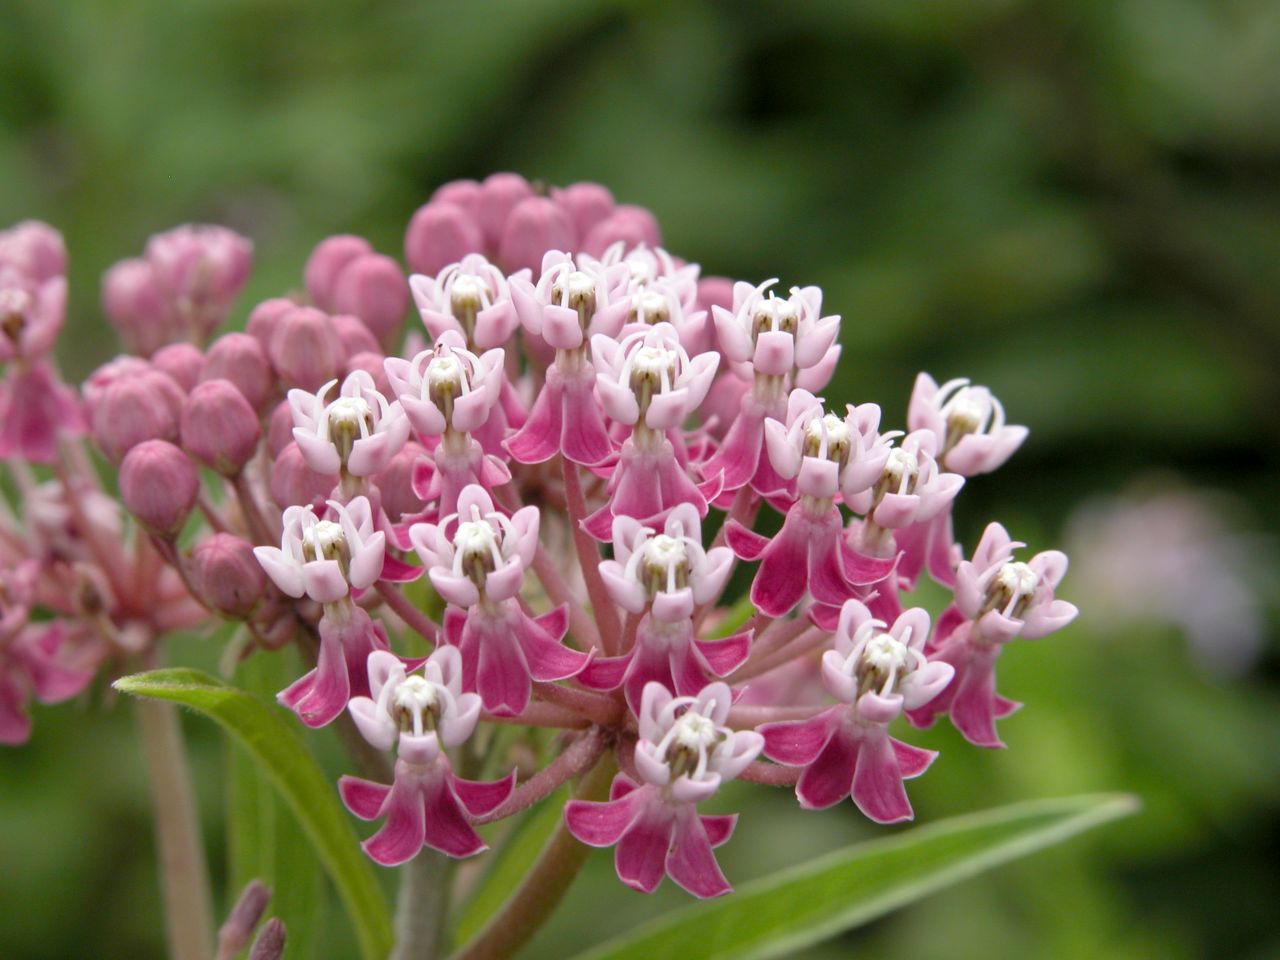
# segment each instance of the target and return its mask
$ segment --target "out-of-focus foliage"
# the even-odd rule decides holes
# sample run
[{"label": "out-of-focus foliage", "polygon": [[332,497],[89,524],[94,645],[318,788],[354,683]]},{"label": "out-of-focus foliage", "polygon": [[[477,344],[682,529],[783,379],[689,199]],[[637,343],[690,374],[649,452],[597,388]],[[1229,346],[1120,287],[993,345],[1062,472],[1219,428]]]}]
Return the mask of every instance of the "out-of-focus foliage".
[{"label": "out-of-focus foliage", "polygon": [[[243,304],[299,285],[305,253],[326,232],[357,231],[397,255],[408,216],[440,181],[508,168],[553,182],[592,178],[659,213],[669,246],[717,274],[823,285],[829,306],[845,316],[840,394],[883,403],[889,423],[900,420],[917,369],[989,383],[1032,438],[1004,471],[969,484],[957,520],[968,544],[992,515],[1037,549],[1061,543],[1065,518],[1088,498],[1129,489],[1140,474],[1225,492],[1254,543],[1275,532],[1280,390],[1280,10],[1273,0],[890,0],[736,3],[557,0],[340,3],[335,0],[8,0],[0,5],[0,222],[40,216],[64,229],[72,255],[73,319],[61,359],[79,377],[115,349],[97,310],[98,274],[158,230],[185,220],[222,220],[256,239],[258,267]],[[1108,835],[983,877],[809,955],[988,958],[992,956],[1263,957],[1279,951],[1276,817],[1280,791],[1274,600],[1262,599],[1271,634],[1251,669],[1220,677],[1173,627],[1097,617],[1069,574],[1061,592],[1083,608],[1078,624],[1042,644],[1017,644],[1001,662],[1002,688],[1029,706],[1002,726],[1009,751],[980,753],[943,728],[922,738],[944,755],[912,792],[921,821],[1029,797],[1122,788],[1143,795],[1147,813]],[[0,754],[0,955],[7,957],[159,956],[160,929],[143,779],[127,715],[102,694],[89,707],[43,710],[32,745]],[[877,833],[852,810],[815,818],[782,792],[757,801],[723,860],[736,881]],[[588,875],[530,953],[552,958],[682,901],[669,889],[647,900]],[[222,837],[224,753],[214,733],[190,724],[209,837]],[[180,649],[185,662],[203,655],[193,640]]]}]

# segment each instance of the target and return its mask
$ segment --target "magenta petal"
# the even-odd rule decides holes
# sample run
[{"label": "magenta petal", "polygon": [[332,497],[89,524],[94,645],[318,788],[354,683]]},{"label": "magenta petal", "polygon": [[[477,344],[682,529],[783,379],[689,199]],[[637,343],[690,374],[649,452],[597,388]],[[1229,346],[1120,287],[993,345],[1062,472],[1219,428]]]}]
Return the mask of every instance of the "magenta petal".
[{"label": "magenta petal", "polygon": [[471,781],[455,776],[452,780],[453,792],[472,816],[483,816],[491,812],[508,799],[514,789],[516,780],[516,770],[505,778],[494,781]]},{"label": "magenta petal", "polygon": [[534,618],[536,624],[554,639],[562,640],[567,632],[569,623],[569,613],[568,604],[561,604],[550,611]]},{"label": "magenta petal", "polygon": [[341,776],[338,786],[341,798],[350,812],[361,819],[368,820],[376,819],[380,814],[384,803],[391,790],[388,786],[352,776]]},{"label": "magenta petal", "polygon": [[769,538],[749,530],[736,520],[728,520],[724,526],[726,542],[739,558],[749,562],[758,559],[768,547],[770,542]]},{"label": "magenta petal", "polygon": [[776,762],[791,766],[808,766],[816,761],[832,734],[837,712],[844,708],[838,706],[827,710],[807,720],[801,721],[768,723],[758,728],[765,741],[763,751],[766,757]]},{"label": "magenta petal", "polygon": [[816,602],[832,605],[841,605],[855,594],[845,576],[840,547],[842,541],[840,515],[838,509],[833,506],[826,517],[813,523],[808,543],[809,591]]},{"label": "magenta petal", "polygon": [[953,724],[965,738],[975,745],[991,748],[1005,747],[995,730],[996,708],[995,675],[993,663],[971,663],[958,672],[952,682],[954,689],[951,693],[949,713]]},{"label": "magenta petal", "polygon": [[447,779],[442,777],[428,786],[421,805],[425,813],[424,842],[432,848],[455,858],[468,857],[487,849],[487,845],[476,833],[467,818],[458,799],[450,788]]},{"label": "magenta petal", "polygon": [[811,532],[803,517],[802,509],[798,506],[790,511],[782,529],[773,539],[765,550],[751,589],[752,602],[765,616],[778,617],[785,615],[799,603],[806,591],[808,578],[809,537]]},{"label": "magenta petal", "polygon": [[823,809],[833,806],[850,795],[859,749],[859,742],[842,730],[836,730],[815,759],[805,770],[797,784],[797,796],[802,806],[808,809]]},{"label": "magenta petal", "polygon": [[645,802],[620,838],[615,850],[615,865],[619,878],[630,887],[648,893],[657,888],[666,870],[666,859],[675,825],[672,811],[662,800],[637,791],[636,797]]},{"label": "magenta petal", "polygon": [[559,452],[562,427],[562,382],[554,370],[549,370],[546,384],[538,395],[527,420],[519,430],[505,441],[506,450],[519,462],[528,464],[544,462]]},{"label": "magenta petal", "polygon": [[723,490],[736,490],[751,481],[761,460],[767,460],[761,453],[764,441],[764,410],[749,396],[743,399],[741,411],[732,423],[719,450],[704,466],[703,472],[708,478],[723,472]]},{"label": "magenta petal", "polygon": [[317,666],[277,696],[280,702],[295,711],[304,724],[313,728],[323,727],[340,715],[350,697],[351,685],[342,643],[336,634],[322,630],[320,648]]},{"label": "magenta petal", "polygon": [[520,613],[517,621],[513,624],[518,642],[523,650],[528,666],[528,673],[532,678],[541,682],[555,681],[569,678],[581,672],[588,662],[590,655],[566,647],[557,639],[548,634],[537,622]]},{"label": "magenta petal", "polygon": [[651,682],[658,682],[669,691],[676,685],[671,671],[671,659],[667,650],[652,642],[646,642],[638,634],[636,645],[632,652],[632,660],[624,680],[624,689],[627,702],[633,712],[639,715],[645,685]]},{"label": "magenta petal", "polygon": [[576,800],[569,801],[564,808],[565,823],[570,832],[580,841],[591,846],[606,847],[616,844],[632,822],[636,806],[635,791],[633,790],[621,797],[605,802],[595,802]]},{"label": "magenta petal", "polygon": [[594,658],[577,677],[578,682],[591,689],[605,691],[613,690],[622,684],[625,673],[632,660],[633,650],[619,657],[603,658]]},{"label": "magenta petal", "polygon": [[852,787],[852,796],[859,809],[872,820],[881,823],[891,823],[913,819],[913,812],[905,791],[896,753],[887,734],[882,729],[863,738],[859,746]]},{"label": "magenta petal", "polygon": [[901,775],[905,780],[917,777],[925,772],[938,755],[936,751],[927,750],[910,745],[890,737],[890,742],[894,750]]},{"label": "magenta petal", "polygon": [[844,574],[849,583],[860,586],[876,584],[890,576],[899,562],[899,555],[886,558],[867,556],[851,548],[842,536],[840,544]]},{"label": "magenta petal", "polygon": [[704,815],[700,817],[702,825],[712,848],[718,847],[729,840],[735,828],[738,816],[734,815]]},{"label": "magenta petal", "polygon": [[563,416],[560,447],[565,457],[573,462],[587,466],[603,462],[612,455],[613,449],[604,420],[601,406],[594,396],[594,374],[588,365],[587,376],[564,381],[563,406]]},{"label": "magenta petal", "polygon": [[698,651],[712,672],[717,676],[724,677],[731,673],[745,662],[750,652],[752,633],[749,631],[718,640],[695,640]]},{"label": "magenta petal", "polygon": [[709,680],[690,640],[686,638],[673,644],[668,648],[668,660],[675,690],[678,696],[695,696],[708,684]]},{"label": "magenta petal", "polygon": [[388,552],[384,559],[380,579],[386,581],[394,583],[402,583],[415,581],[423,574],[423,568],[403,561]]},{"label": "magenta petal", "polygon": [[619,773],[614,778],[610,786],[610,800],[616,800],[640,788],[632,781],[624,774]]},{"label": "magenta petal", "polygon": [[612,525],[614,514],[609,504],[605,504],[582,521],[581,526],[593,539],[603,543],[612,542]]},{"label": "magenta petal", "polygon": [[496,631],[489,631],[483,636],[464,642],[464,686],[467,661],[475,662],[475,689],[480,695],[486,709],[495,713],[517,715],[525,709],[530,699],[531,687],[529,668],[519,644],[501,627]]},{"label": "magenta petal", "polygon": [[712,850],[712,846],[700,818],[691,806],[681,811],[676,827],[674,841],[666,858],[666,869],[673,880],[690,893],[700,898],[710,898],[728,893],[732,889],[719,867]]},{"label": "magenta petal", "polygon": [[416,856],[424,844],[425,832],[425,819],[421,784],[417,778],[402,775],[403,763],[398,763],[395,781],[385,802],[386,823],[372,837],[364,842],[363,847],[372,860],[386,866],[393,866],[406,862]]}]

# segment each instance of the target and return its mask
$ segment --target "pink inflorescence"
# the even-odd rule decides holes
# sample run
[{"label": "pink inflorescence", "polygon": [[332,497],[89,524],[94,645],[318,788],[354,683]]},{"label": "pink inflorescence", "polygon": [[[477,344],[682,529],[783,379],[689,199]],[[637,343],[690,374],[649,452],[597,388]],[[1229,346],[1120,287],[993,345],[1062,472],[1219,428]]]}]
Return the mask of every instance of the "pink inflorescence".
[{"label": "pink inflorescence", "polygon": [[[57,231],[28,221],[0,234],[0,450],[21,505],[0,511],[0,743],[30,736],[29,704],[76,696],[99,670],[148,660],[166,634],[221,618],[241,622],[236,654],[297,644],[309,668],[278,696],[309,727],[343,723],[381,764],[381,778],[343,777],[339,792],[355,816],[381,823],[364,848],[379,864],[405,863],[426,846],[460,858],[485,849],[476,826],[520,812],[574,780],[564,828],[584,843],[613,847],[620,879],[647,893],[667,876],[699,898],[729,891],[712,849],[729,840],[737,818],[698,810],[730,778],[792,788],[805,810],[851,802],[877,823],[913,817],[903,781],[924,774],[936,753],[896,739],[889,730],[946,716],[972,744],[1001,747],[995,724],[1019,705],[996,692],[996,662],[1009,641],[1043,637],[1072,621],[1076,608],[1055,596],[1067,559],[1055,550],[1028,555],[994,522],[970,554],[953,537],[952,510],[966,480],[1000,467],[1026,438],[987,388],[919,375],[903,429],[885,429],[878,405],[824,400],[840,351],[840,322],[816,287],[715,279],[663,249],[656,218],[592,183],[545,190],[512,173],[444,185],[409,221],[402,265],[358,236],[320,242],[300,275],[302,294],[268,300],[248,310],[246,328],[206,342],[230,316],[249,272],[253,245],[225,227],[185,226],[150,239],[143,256],[113,266],[103,284],[103,307],[132,353],[103,365],[77,390],[61,381],[51,352],[66,311],[66,257]],[[925,573],[954,595],[934,616],[910,596]],[[119,468],[118,495],[101,486],[94,451]],[[516,737],[478,736],[485,724],[501,724]]]}]

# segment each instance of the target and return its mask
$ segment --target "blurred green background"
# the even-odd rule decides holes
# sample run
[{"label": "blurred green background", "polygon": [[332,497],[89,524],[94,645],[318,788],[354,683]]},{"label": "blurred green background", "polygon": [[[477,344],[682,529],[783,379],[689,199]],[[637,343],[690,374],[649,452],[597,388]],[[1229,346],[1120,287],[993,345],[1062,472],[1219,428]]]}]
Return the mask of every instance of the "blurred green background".
[{"label": "blurred green background", "polygon": [[[948,727],[915,736],[944,755],[910,791],[923,822],[1016,799],[1108,789],[1135,790],[1146,802],[1140,818],[935,897],[809,955],[827,957],[1278,957],[1280,718],[1277,693],[1275,501],[1280,430],[1280,5],[1271,0],[894,0],[741,3],[545,0],[346,4],[327,0],[0,0],[0,223],[36,216],[62,228],[72,253],[73,317],[61,360],[78,379],[116,349],[97,306],[100,271],[141,248],[148,234],[183,221],[224,221],[255,239],[257,269],[241,307],[299,285],[306,252],[326,233],[359,232],[398,256],[407,218],[441,181],[510,169],[555,183],[595,179],[660,216],[668,247],[716,274],[822,285],[829,308],[844,315],[842,369],[828,397],[881,402],[890,424],[901,421],[916,370],[989,384],[1032,437],[1006,470],[970,484],[957,510],[965,542],[997,517],[1035,549],[1066,544],[1075,562],[1061,593],[1083,608],[1079,622],[1046,642],[1013,646],[1001,662],[1002,690],[1029,706],[1001,726],[1009,751],[968,749]],[[0,754],[0,958],[157,957],[163,949],[144,780],[128,713],[101,697],[40,712],[32,744]],[[736,881],[876,832],[851,808],[817,817],[799,812],[787,793],[738,788],[724,797],[724,808],[754,807],[722,859]],[[554,959],[683,899],[668,889],[649,899],[623,890],[602,853],[530,954]],[[223,747],[212,728],[189,720],[212,860],[221,871]]]}]

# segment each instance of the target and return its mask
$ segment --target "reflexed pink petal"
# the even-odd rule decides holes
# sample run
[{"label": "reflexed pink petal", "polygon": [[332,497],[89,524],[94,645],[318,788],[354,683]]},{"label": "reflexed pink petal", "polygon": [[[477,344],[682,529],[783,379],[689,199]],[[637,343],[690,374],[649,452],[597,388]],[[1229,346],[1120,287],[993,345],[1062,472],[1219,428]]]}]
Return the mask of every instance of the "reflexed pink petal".
[{"label": "reflexed pink petal", "polygon": [[731,673],[744,663],[750,653],[752,632],[748,631],[725,638],[714,640],[695,640],[698,651],[712,672],[717,676],[724,677]]},{"label": "reflexed pink petal", "polygon": [[771,542],[769,538],[751,531],[735,520],[728,520],[725,525],[726,542],[740,559],[750,562],[759,558]]},{"label": "reflexed pink petal", "polygon": [[527,420],[523,426],[505,442],[508,451],[518,462],[528,464],[544,462],[559,452],[563,414],[563,389],[561,380],[552,369],[548,371],[547,381],[539,393]]},{"label": "reflexed pink petal", "polygon": [[417,566],[400,559],[388,552],[384,560],[380,579],[393,583],[402,583],[416,581],[423,574],[423,567]]},{"label": "reflexed pink petal", "polygon": [[913,819],[913,812],[906,794],[896,752],[883,728],[862,738],[859,746],[852,787],[852,796],[859,809],[872,820],[881,823],[891,823]]},{"label": "reflexed pink petal", "polygon": [[686,808],[678,818],[672,846],[666,857],[666,870],[674,881],[693,895],[704,899],[722,895],[731,891],[731,887],[721,871],[712,851],[712,846],[700,818],[692,808]]},{"label": "reflexed pink petal", "polygon": [[951,685],[938,699],[950,695],[949,713],[953,724],[967,740],[978,746],[1003,749],[1004,745],[995,730],[996,704],[994,657],[970,662],[958,668],[956,676]]},{"label": "reflexed pink petal", "polygon": [[547,633],[539,623],[521,613],[511,623],[528,665],[529,674],[533,679],[544,682],[562,680],[580,673],[589,660],[590,655],[566,647],[556,638]]},{"label": "reflexed pink petal", "polygon": [[[604,420],[601,407],[594,395],[594,375],[587,366],[588,376],[564,381],[563,404],[563,417],[560,441],[560,449],[566,458],[576,463],[587,466],[603,462],[612,455],[613,449]],[[551,381],[551,371],[548,372],[548,385]]]},{"label": "reflexed pink petal", "polygon": [[604,658],[594,658],[577,677],[578,682],[592,689],[606,691],[615,689],[622,684],[624,676],[633,658],[634,650],[618,657]]},{"label": "reflexed pink petal", "polygon": [[425,809],[424,842],[432,848],[455,858],[469,857],[488,848],[471,826],[454,792],[449,789],[448,776],[444,775],[426,785],[421,803]]},{"label": "reflexed pink petal", "polygon": [[630,887],[648,893],[656,889],[666,871],[666,859],[675,825],[672,811],[659,799],[637,791],[636,795],[643,803],[619,840],[615,850],[615,865],[619,878]]},{"label": "reflexed pink petal", "polygon": [[350,696],[351,684],[341,640],[337,634],[322,629],[317,667],[309,672],[278,695],[280,702],[294,711],[307,726],[317,728],[325,726],[342,713]]},{"label": "reflexed pink petal", "polygon": [[937,752],[916,747],[890,737],[890,742],[895,753],[901,776],[905,779],[915,778],[923,774],[937,757]]},{"label": "reflexed pink petal", "polygon": [[[564,809],[565,823],[570,832],[580,841],[590,846],[601,847],[611,846],[618,842],[631,823],[637,809],[637,802],[644,799],[644,794],[635,790],[633,786],[626,794],[606,802],[595,802],[572,800],[567,803]],[[619,781],[615,778],[615,787]]]},{"label": "reflexed pink petal", "polygon": [[392,788],[388,786],[352,776],[342,776],[339,781],[339,790],[341,798],[350,812],[361,819],[368,820],[376,819],[381,813],[383,805]]},{"label": "reflexed pink petal", "polygon": [[735,813],[734,815],[704,815],[699,818],[712,848],[718,847],[729,840],[735,828],[738,817]]},{"label": "reflexed pink petal", "polygon": [[812,523],[808,540],[809,592],[817,602],[838,606],[855,595],[845,575],[841,555],[841,521],[838,509],[833,506],[825,519]]},{"label": "reflexed pink petal", "polygon": [[765,616],[780,617],[791,611],[805,595],[808,581],[810,525],[803,519],[802,508],[797,506],[790,511],[782,529],[772,540],[763,555],[751,589],[752,602]]},{"label": "reflexed pink petal", "polygon": [[424,844],[425,834],[425,818],[421,784],[417,777],[402,776],[405,764],[397,763],[396,777],[384,804],[386,823],[362,845],[367,854],[376,862],[385,866],[395,866],[408,861],[418,854]]},{"label": "reflexed pink petal", "polygon": [[859,749],[858,741],[842,731],[837,730],[829,739],[814,761],[807,767],[797,783],[797,796],[802,806],[807,809],[823,809],[833,806],[850,795]]},{"label": "reflexed pink petal", "polygon": [[513,770],[507,777],[494,781],[471,781],[456,776],[452,778],[452,786],[455,794],[472,816],[483,816],[494,810],[509,798],[515,786],[517,772]]},{"label": "reflexed pink petal", "polygon": [[844,708],[836,706],[805,721],[768,723],[760,727],[759,731],[765,739],[764,755],[773,761],[792,766],[807,766],[813,763],[822,751],[833,731],[833,726],[838,720],[838,712]]},{"label": "reflexed pink petal", "polygon": [[[486,709],[496,713],[516,715],[522,712],[529,702],[531,687],[529,668],[519,643],[504,620],[478,619],[474,613],[468,618],[461,648],[464,667],[464,686],[479,693]],[[474,687],[469,686],[467,676],[474,670]]]}]

